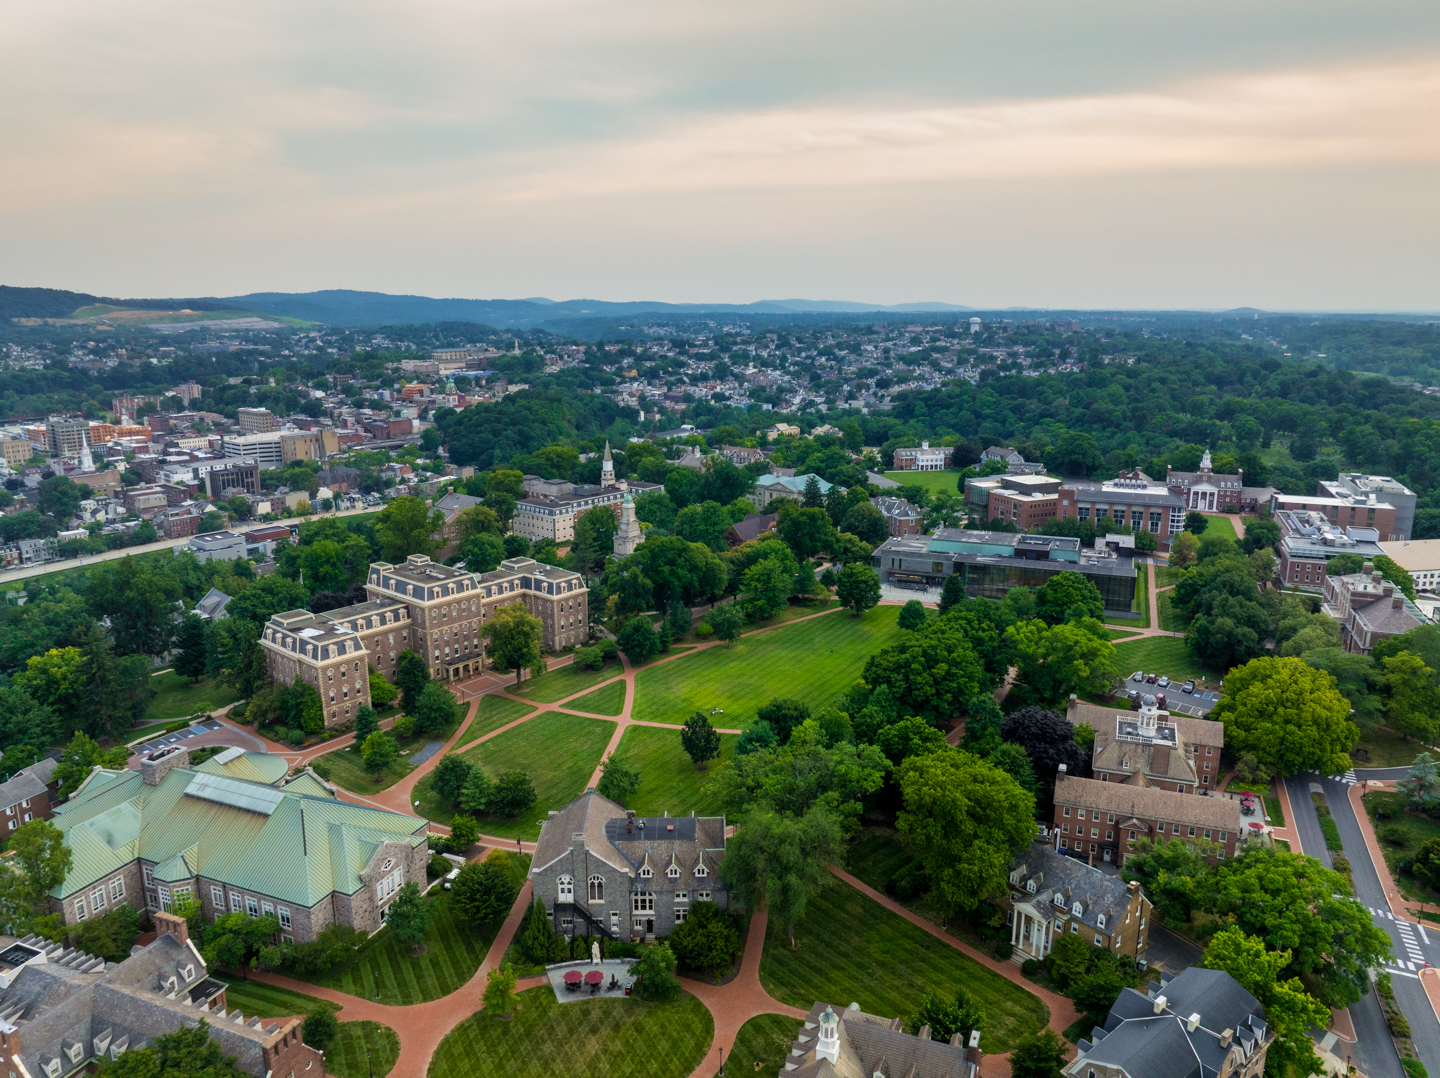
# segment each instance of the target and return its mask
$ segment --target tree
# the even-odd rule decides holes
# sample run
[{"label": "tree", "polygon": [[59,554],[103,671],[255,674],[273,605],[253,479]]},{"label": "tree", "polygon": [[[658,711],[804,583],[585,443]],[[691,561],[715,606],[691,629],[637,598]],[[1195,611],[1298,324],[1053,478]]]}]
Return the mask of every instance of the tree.
[{"label": "tree", "polygon": [[480,833],[478,823],[473,817],[466,815],[458,815],[452,818],[451,829],[448,844],[448,852],[459,854],[463,854],[478,842]]},{"label": "tree", "polygon": [[97,742],[82,732],[77,731],[68,743],[52,776],[53,780],[59,782],[58,795],[63,799],[69,799],[96,766],[112,769],[123,768],[129,751],[122,745],[108,750],[101,749]]},{"label": "tree", "polygon": [[381,546],[386,561],[403,563],[411,554],[431,555],[438,545],[438,537],[446,525],[444,513],[440,510],[431,510],[421,498],[405,495],[394,499],[375,519],[374,533]]},{"label": "tree", "polygon": [[259,953],[281,930],[278,920],[272,914],[255,917],[239,911],[221,915],[205,930],[202,954],[207,966],[221,965],[238,970],[252,964]]},{"label": "tree", "polygon": [[1010,775],[970,754],[956,750],[909,757],[897,771],[903,807],[897,818],[897,828],[904,843],[923,865],[932,884],[932,896],[946,914],[974,909],[980,901],[1004,888],[1011,858],[1029,844],[1034,833],[1035,800]]},{"label": "tree", "polygon": [[1060,1078],[1068,1056],[1068,1046],[1053,1030],[1045,1029],[1038,1032],[1021,1036],[1010,1054],[1010,1071],[1012,1078]]},{"label": "tree", "polygon": [[889,526],[883,513],[868,500],[855,505],[848,510],[839,526],[840,531],[854,535],[872,547],[885,543],[889,536]]},{"label": "tree", "polygon": [[521,930],[517,935],[517,943],[521,953],[530,963],[544,963],[560,957],[564,942],[558,938],[542,899],[537,897],[527,914]]},{"label": "tree", "polygon": [[245,1078],[248,1072],[235,1068],[236,1059],[224,1054],[219,1043],[211,1037],[209,1024],[202,1017],[195,1028],[179,1028],[176,1032],[157,1035],[153,1045],[128,1050],[113,1060],[102,1057],[96,1073],[107,1078]]},{"label": "tree", "polygon": [[729,649],[742,634],[745,622],[743,613],[735,602],[715,605],[707,617],[707,621],[718,637],[726,641]]},{"label": "tree", "polygon": [[484,813],[489,807],[490,799],[494,791],[494,784],[487,772],[477,764],[472,769],[461,791],[459,802],[461,808],[468,813]]},{"label": "tree", "polygon": [[[674,520],[672,532],[689,542],[703,544],[718,552],[727,548],[724,537],[732,522],[729,514],[722,505],[714,501],[703,501],[679,510]],[[615,514],[610,513],[612,521]]]},{"label": "tree", "polygon": [[128,555],[119,561],[96,567],[90,571],[85,590],[86,603],[95,618],[107,618],[116,654],[158,656],[169,649],[173,635],[175,606],[181,595],[180,583],[172,573],[152,570]]},{"label": "tree", "polygon": [[[627,799],[637,792],[642,782],[639,773],[625,761],[617,758],[612,754],[601,763],[602,776],[597,786],[598,792],[603,796],[623,806]],[[682,731],[682,743],[685,736]]]},{"label": "tree", "polygon": [[670,1001],[678,995],[680,984],[675,975],[676,958],[668,942],[663,941],[645,949],[643,953],[632,969],[636,979],[633,991],[642,999],[653,1001]]},{"label": "tree", "polygon": [[1433,888],[1440,887],[1440,838],[1432,838],[1424,843],[1417,852],[1411,863],[1411,874],[1421,882]]},{"label": "tree", "polygon": [[1006,630],[1006,641],[1010,648],[1026,698],[1045,703],[1054,703],[1073,693],[1102,694],[1108,691],[1120,674],[1114,646],[1107,640],[1088,631],[1083,623],[1048,625],[1038,619],[1020,622]]},{"label": "tree", "polygon": [[452,727],[460,720],[461,708],[451,691],[439,682],[430,681],[425,686],[411,712],[415,716],[417,732],[427,736],[436,735]]},{"label": "tree", "polygon": [[509,1020],[513,1012],[518,977],[511,963],[502,961],[501,965],[488,971],[486,985],[482,998],[483,1009],[489,1014]]},{"label": "tree", "polygon": [[1373,563],[1374,569],[1382,574],[1383,579],[1391,582],[1403,592],[1413,602],[1416,597],[1416,590],[1412,575],[1391,558],[1384,554],[1373,557]]},{"label": "tree", "polygon": [[1037,614],[1053,626],[1072,619],[1070,612],[1079,606],[1083,616],[1101,620],[1104,614],[1104,602],[1096,586],[1080,573],[1067,570],[1053,575],[1036,592]]},{"label": "tree", "polygon": [[993,678],[985,669],[971,644],[963,623],[948,615],[927,623],[925,627],[875,654],[866,663],[861,677],[874,689],[886,688],[902,713],[921,717],[938,726],[947,725],[971,697],[993,686]]},{"label": "tree", "polygon": [[515,769],[502,774],[489,798],[489,808],[491,812],[498,815],[514,817],[529,809],[534,803],[537,796],[527,773]]},{"label": "tree", "polygon": [[398,748],[395,742],[385,733],[378,731],[368,736],[362,746],[361,753],[366,770],[378,776],[398,758]]},{"label": "tree", "polygon": [[923,626],[927,619],[927,614],[923,603],[918,600],[912,599],[905,603],[900,612],[897,623],[900,628],[906,630],[914,630]]},{"label": "tree", "polygon": [[1440,769],[1428,753],[1419,753],[1415,760],[1408,775],[1397,782],[1396,789],[1406,796],[1412,809],[1427,811],[1440,799]]},{"label": "tree", "polygon": [[1168,841],[1139,838],[1125,859],[1122,874],[1127,881],[1139,880],[1145,894],[1154,904],[1156,910],[1167,924],[1182,928],[1189,925],[1193,911],[1199,908],[1203,901],[1199,884],[1208,871],[1205,844],[1190,844],[1178,838]]},{"label": "tree", "polygon": [[864,611],[879,604],[881,596],[880,576],[869,566],[859,562],[854,562],[843,567],[838,575],[837,593],[842,607],[849,607],[853,609],[855,617],[859,617]]},{"label": "tree", "polygon": [[802,916],[809,900],[825,882],[828,864],[839,857],[844,845],[838,817],[825,805],[815,804],[799,818],[777,811],[761,801],[744,813],[735,836],[730,840],[725,859],[721,863],[721,874],[727,884],[739,892],[747,909],[767,906],[773,924],[784,926],[792,950],[795,946],[794,925]]},{"label": "tree", "polygon": [[1172,539],[1169,565],[1177,569],[1184,569],[1194,564],[1197,557],[1199,546],[1198,538],[1191,532],[1184,531]]},{"label": "tree", "polygon": [[1242,546],[1247,555],[1253,553],[1255,550],[1274,546],[1280,542],[1282,536],[1280,527],[1277,523],[1267,520],[1248,520],[1245,525],[1245,530]]},{"label": "tree", "polygon": [[354,727],[353,740],[354,745],[363,746],[370,735],[380,730],[379,720],[374,708],[367,705],[362,705],[357,709]]},{"label": "tree", "polygon": [[740,935],[733,916],[707,901],[698,901],[693,904],[684,921],[674,927],[666,941],[672,949],[679,964],[689,969],[708,974],[725,969],[741,950]]},{"label": "tree", "polygon": [[60,715],[75,716],[85,707],[85,698],[90,690],[83,654],[77,647],[51,649],[40,655],[33,655],[26,661],[24,670],[17,675],[16,680],[31,698]]},{"label": "tree", "polygon": [[612,552],[614,538],[619,526],[614,511],[608,506],[602,505],[586,510],[575,519],[572,551],[576,556],[576,568],[582,572],[589,573],[599,570]]},{"label": "tree", "polygon": [[1197,536],[1206,531],[1208,523],[1207,518],[1204,514],[1198,511],[1188,511],[1184,518],[1184,530]]},{"label": "tree", "polygon": [[1383,659],[1381,664],[1388,689],[1387,724],[1404,737],[1413,737],[1429,743],[1434,741],[1440,716],[1440,690],[1436,686],[1436,674],[1420,657],[1407,651],[1401,654]]},{"label": "tree", "polygon": [[487,533],[477,533],[466,540],[459,550],[467,571],[482,573],[494,571],[507,556],[503,538]]},{"label": "tree", "polygon": [[423,943],[430,911],[422,898],[418,885],[414,881],[403,884],[388,908],[386,922],[397,942],[409,948],[412,955],[418,954]]},{"label": "tree", "polygon": [[18,930],[45,912],[50,891],[62,884],[68,875],[72,864],[72,855],[61,831],[47,820],[41,819],[21,824],[15,831],[9,833],[8,847],[11,852],[11,872],[4,873],[0,881],[0,921]]},{"label": "tree", "polygon": [[719,757],[720,751],[720,736],[703,713],[696,711],[686,722],[681,731],[681,746],[693,762],[696,770],[703,770],[703,765],[708,761]]},{"label": "tree", "polygon": [[1065,717],[1054,711],[1033,706],[1014,711],[1002,721],[999,732],[1001,737],[1022,747],[1030,758],[1037,779],[1048,789],[1053,789],[1060,764],[1064,764],[1070,776],[1082,775],[1088,761],[1076,741],[1074,728]]},{"label": "tree", "polygon": [[482,926],[493,922],[505,916],[515,901],[518,889],[496,851],[483,861],[472,861],[465,864],[452,884],[452,900],[461,916],[473,925]]},{"label": "tree", "polygon": [[309,1013],[304,1021],[302,1029],[302,1039],[304,1044],[323,1052],[328,1049],[338,1031],[338,1021],[333,1010],[322,1006]]},{"label": "tree", "polygon": [[1309,769],[1332,775],[1342,773],[1351,766],[1347,752],[1359,735],[1349,716],[1349,704],[1336,688],[1334,679],[1297,658],[1258,658],[1230,672],[1224,680],[1224,694],[1209,717],[1224,723],[1228,750],[1239,756],[1253,754],[1262,766],[1274,774],[1289,775]]},{"label": "tree", "polygon": [[1274,1063],[1275,1073],[1317,1074],[1324,1072],[1307,1032],[1309,1027],[1324,1029],[1330,1017],[1329,1008],[1308,993],[1298,978],[1281,979],[1279,974],[1291,964],[1290,951],[1268,951],[1263,940],[1247,935],[1240,928],[1228,927],[1216,933],[1207,945],[1201,966],[1227,972],[1263,1006],[1267,1024],[1275,1030],[1277,1039],[1267,1054],[1267,1071]]},{"label": "tree", "polygon": [[783,499],[778,502],[776,530],[783,542],[790,547],[795,557],[802,560],[813,558],[816,554],[832,546],[835,530],[824,509],[819,507],[803,508],[791,499]]},{"label": "tree", "polygon": [[737,742],[735,751],[737,755],[745,755],[775,746],[778,741],[775,729],[770,723],[759,719],[744,731]]},{"label": "tree", "polygon": [[454,803],[458,800],[475,766],[456,753],[450,752],[442,756],[433,773],[432,788],[437,796],[448,802]]},{"label": "tree", "polygon": [[908,1024],[910,1034],[918,1034],[922,1027],[928,1026],[931,1040],[944,1044],[950,1041],[957,1033],[961,1035],[960,1044],[968,1043],[971,1032],[982,1028],[985,1021],[984,1011],[963,988],[958,988],[953,998],[948,998],[938,992],[930,991],[924,996],[916,1013],[910,1017]]},{"label": "tree", "polygon": [[516,685],[520,684],[523,669],[535,666],[541,659],[540,648],[543,630],[543,622],[529,613],[522,601],[518,601],[496,608],[490,621],[482,626],[481,633],[486,642],[489,655],[499,669],[515,671]]},{"label": "tree", "polygon": [[80,502],[92,494],[89,489],[62,475],[54,475],[41,481],[36,491],[38,509],[61,525],[68,522],[78,511]]},{"label": "tree", "polygon": [[425,688],[430,682],[431,678],[429,666],[424,657],[413,650],[405,649],[399,656],[396,669],[396,684],[401,694],[401,707],[407,712],[413,713]]},{"label": "tree", "polygon": [[172,667],[176,673],[189,679],[192,684],[197,683],[205,674],[207,667],[207,634],[205,622],[194,613],[186,615],[181,621],[174,637]]},{"label": "tree", "polygon": [[1022,788],[1033,795],[1038,793],[1040,788],[1030,757],[1021,746],[1011,741],[1001,741],[985,758],[988,762],[1004,771],[1017,781]]},{"label": "tree", "polygon": [[740,596],[749,612],[756,618],[769,618],[785,608],[788,598],[793,593],[797,568],[793,559],[773,557],[763,559],[746,569],[743,575]]},{"label": "tree", "polygon": [[368,673],[368,679],[372,704],[377,706],[384,707],[394,702],[398,695],[398,688],[389,682],[378,670],[371,669]]}]

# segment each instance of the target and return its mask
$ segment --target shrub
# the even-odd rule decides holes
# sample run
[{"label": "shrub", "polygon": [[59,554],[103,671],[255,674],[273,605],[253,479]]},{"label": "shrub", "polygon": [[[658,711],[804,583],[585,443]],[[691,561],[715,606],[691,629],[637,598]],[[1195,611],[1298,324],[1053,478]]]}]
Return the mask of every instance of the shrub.
[{"label": "shrub", "polygon": [[288,731],[288,741],[293,746],[299,746],[303,744],[307,733],[302,728],[295,728]]},{"label": "shrub", "polygon": [[1404,1015],[1396,1011],[1389,1011],[1386,1016],[1387,1027],[1393,1036],[1409,1038],[1411,1034],[1408,1022]]},{"label": "shrub", "polygon": [[902,902],[914,901],[930,889],[929,881],[922,864],[917,861],[903,869],[888,881],[887,890],[893,897]]},{"label": "shrub", "polygon": [[245,723],[248,707],[248,701],[241,701],[231,707],[226,716],[238,722]]},{"label": "shrub", "polygon": [[333,1011],[327,1008],[314,1011],[307,1016],[303,1024],[302,1037],[303,1043],[312,1048],[323,1051],[329,1047],[337,1033],[338,1022]]},{"label": "shrub", "polygon": [[1013,944],[1007,939],[996,940],[995,951],[996,957],[1002,960],[1008,960],[1013,953]]},{"label": "shrub", "polygon": [[427,865],[428,874],[432,877],[439,878],[448,874],[454,866],[452,862],[441,855],[437,854],[431,856]]},{"label": "shrub", "polygon": [[603,940],[602,945],[602,953],[605,958],[619,959],[624,958],[639,958],[647,948],[643,944],[624,940]]},{"label": "shrub", "polygon": [[605,660],[604,654],[599,647],[581,647],[576,649],[574,662],[579,667],[592,670],[598,670],[602,668]]},{"label": "shrub", "polygon": [[1034,959],[1025,959],[1021,965],[1021,971],[1024,976],[1029,977],[1033,977],[1043,969],[1043,963]]},{"label": "shrub", "polygon": [[93,917],[81,923],[76,934],[79,949],[89,954],[117,962],[129,957],[131,947],[139,930],[140,922],[140,913],[127,904],[120,904],[102,916]]},{"label": "shrub", "polygon": [[678,962],[691,969],[709,973],[726,968],[741,948],[740,932],[734,916],[709,902],[701,901],[694,904],[685,921],[675,926],[667,940]]},{"label": "shrub", "polygon": [[1377,798],[1370,803],[1373,805],[1373,814],[1377,819],[1390,820],[1396,818],[1397,812],[1396,806],[1394,802],[1385,798]]},{"label": "shrub", "polygon": [[1408,1078],[1428,1078],[1428,1072],[1422,1062],[1412,1057],[1406,1057],[1401,1060],[1402,1066],[1405,1071]]},{"label": "shrub", "polygon": [[703,623],[695,628],[694,632],[696,636],[704,639],[714,635],[715,631],[711,625],[707,623]]},{"label": "shrub", "polygon": [[414,735],[416,722],[414,717],[407,714],[398,715],[393,724],[391,733],[398,738],[409,738]]},{"label": "shrub", "polygon": [[479,827],[477,822],[474,818],[467,815],[457,815],[452,819],[449,847],[448,852],[459,854],[463,854],[479,841]]},{"label": "shrub", "polygon": [[676,959],[668,943],[660,942],[646,949],[631,970],[637,979],[633,992],[641,998],[653,1001],[668,1001],[675,998],[680,988],[679,982],[675,975]]},{"label": "shrub", "polygon": [[1408,837],[1403,827],[1396,824],[1389,824],[1377,828],[1377,837],[1383,842],[1392,846],[1403,848],[1408,845]]},{"label": "shrub", "polygon": [[453,901],[459,914],[472,924],[480,925],[489,923],[503,917],[514,903],[518,890],[506,869],[507,859],[496,852],[484,861],[473,861],[466,864],[452,886]]}]

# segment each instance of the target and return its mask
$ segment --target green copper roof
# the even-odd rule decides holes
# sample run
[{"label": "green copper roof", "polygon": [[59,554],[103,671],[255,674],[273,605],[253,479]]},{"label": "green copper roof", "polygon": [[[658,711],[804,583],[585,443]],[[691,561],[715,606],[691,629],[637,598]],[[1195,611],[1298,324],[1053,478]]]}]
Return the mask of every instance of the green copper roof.
[{"label": "green copper roof", "polygon": [[230,778],[236,778],[273,785],[288,774],[289,766],[283,758],[265,753],[253,753],[235,747],[195,766],[195,770]]},{"label": "green copper roof", "polygon": [[52,822],[64,832],[72,853],[72,871],[51,894],[60,899],[112,874],[138,857],[156,864],[156,877],[175,883],[198,875],[308,908],[333,892],[353,894],[360,888],[359,874],[384,842],[401,841],[417,847],[425,842],[423,822],[407,816],[308,793],[298,783],[281,789],[227,777],[229,782],[254,789],[255,800],[278,801],[268,814],[205,797],[187,796],[187,790],[203,773],[202,786],[212,773],[176,767],[155,786],[144,785],[139,771],[95,772],[70,801],[58,807]]}]

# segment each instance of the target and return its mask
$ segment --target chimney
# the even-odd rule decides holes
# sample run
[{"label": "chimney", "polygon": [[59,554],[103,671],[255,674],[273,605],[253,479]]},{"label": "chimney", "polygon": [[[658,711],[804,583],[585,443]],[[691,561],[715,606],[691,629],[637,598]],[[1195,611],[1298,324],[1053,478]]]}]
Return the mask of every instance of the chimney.
[{"label": "chimney", "polygon": [[1233,1028],[1227,1028],[1220,1034],[1220,1045],[1224,1048],[1228,1048],[1232,1041],[1234,1034]]},{"label": "chimney", "polygon": [[627,811],[626,818],[626,834],[633,834],[635,813],[632,811]]},{"label": "chimney", "polygon": [[971,1031],[967,1047],[978,1050],[980,1041],[980,1031],[977,1029]]},{"label": "chimney", "polygon": [[920,1041],[927,1041],[931,1040],[931,1033],[930,1026],[927,1024],[921,1026],[916,1036]]},{"label": "chimney", "polygon": [[951,1047],[959,1047],[964,1048],[965,1044],[962,1033],[959,1031],[955,1031],[948,1042]]},{"label": "chimney", "polygon": [[1136,881],[1130,881],[1127,885],[1127,891],[1132,897],[1138,893],[1140,887],[1140,883],[1137,879]]},{"label": "chimney", "polygon": [[156,927],[157,935],[171,934],[181,944],[188,942],[188,922],[183,918],[173,913],[161,910],[152,911],[152,917]]},{"label": "chimney", "polygon": [[1395,609],[1402,609],[1404,604],[1402,596],[1396,595],[1392,599],[1392,607]]},{"label": "chimney", "polygon": [[1201,1021],[1200,1013],[1196,1012],[1190,1015],[1186,1022],[1186,1028],[1187,1032],[1192,1033],[1196,1031]]},{"label": "chimney", "polygon": [[158,750],[144,757],[141,764],[142,782],[147,785],[157,786],[168,772],[176,766],[188,766],[189,760],[188,750],[177,745]]},{"label": "chimney", "polygon": [[1162,994],[1155,997],[1153,1004],[1153,1014],[1162,1014],[1168,1004],[1167,997]]}]

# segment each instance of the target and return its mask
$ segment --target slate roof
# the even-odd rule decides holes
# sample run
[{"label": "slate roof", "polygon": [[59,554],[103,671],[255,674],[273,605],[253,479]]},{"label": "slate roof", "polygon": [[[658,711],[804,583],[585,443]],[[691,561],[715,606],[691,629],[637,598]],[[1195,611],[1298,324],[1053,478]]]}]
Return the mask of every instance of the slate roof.
[{"label": "slate roof", "polygon": [[6,782],[0,784],[0,807],[9,807],[28,799],[43,798],[43,803],[48,805],[50,796],[46,783],[28,767],[22,770]]},{"label": "slate roof", "polygon": [[656,880],[664,880],[667,867],[673,862],[687,875],[702,863],[713,876],[725,852],[725,817],[666,816],[658,817],[635,817],[631,825],[625,808],[590,789],[544,822],[532,861],[532,875],[537,875],[571,851],[574,834],[583,834],[589,854],[634,878],[647,862]]},{"label": "slate roof", "polygon": [[[1111,933],[1120,922],[1129,904],[1128,884],[1122,878],[1109,875],[1079,860],[1063,855],[1038,839],[1010,862],[1009,883],[1012,902],[1047,903],[1061,905],[1082,923],[1100,932]],[[1037,886],[1034,893],[1028,892],[1027,885],[1032,878]],[[1082,909],[1077,916],[1072,910],[1077,901]],[[1057,893],[1064,902],[1057,904],[1053,901]],[[1101,927],[1098,920],[1103,914],[1106,926]]]},{"label": "slate roof", "polygon": [[771,530],[778,518],[778,514],[765,514],[756,513],[748,514],[740,521],[732,525],[729,531],[734,533],[737,538],[738,542],[748,542]]},{"label": "slate roof", "polygon": [[615,817],[625,818],[624,807],[589,789],[543,823],[532,859],[532,875],[547,867],[570,849],[573,835],[583,832],[588,850],[617,869],[625,870],[628,863],[607,837],[605,823]]},{"label": "slate roof", "polygon": [[50,893],[62,899],[113,873],[138,858],[180,870],[174,859],[181,855],[195,874],[309,908],[332,893],[354,894],[360,887],[359,874],[384,842],[405,842],[418,847],[426,842],[423,822],[403,815],[235,778],[228,781],[265,791],[275,808],[268,814],[185,794],[191,783],[206,772],[176,766],[154,786],[144,785],[140,770],[116,772],[97,769],[71,800],[58,807],[52,822],[64,832],[74,860],[65,881]]},{"label": "slate roof", "polygon": [[1228,798],[1178,793],[1174,791],[1061,775],[1056,783],[1054,800],[1057,805],[1099,809],[1123,819],[1137,817],[1141,820],[1171,821],[1238,834],[1242,827],[1239,802]]},{"label": "slate roof", "polygon": [[[812,1007],[786,1058],[785,1068],[779,1072],[779,1078],[870,1078],[877,1074],[892,1078],[970,1078],[977,1072],[965,1047],[904,1033],[901,1018],[889,1019],[865,1013],[854,1003],[843,1009],[817,1001]],[[836,1062],[817,1056],[821,1017],[828,1009],[839,1019],[837,1031],[839,1043]]]},{"label": "slate roof", "polygon": [[211,588],[203,598],[195,604],[194,613],[207,620],[218,620],[227,616],[225,608],[231,600],[231,596],[215,588]]}]

